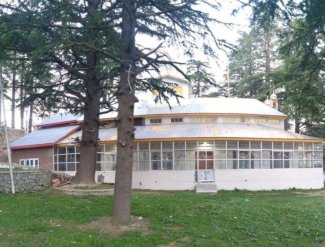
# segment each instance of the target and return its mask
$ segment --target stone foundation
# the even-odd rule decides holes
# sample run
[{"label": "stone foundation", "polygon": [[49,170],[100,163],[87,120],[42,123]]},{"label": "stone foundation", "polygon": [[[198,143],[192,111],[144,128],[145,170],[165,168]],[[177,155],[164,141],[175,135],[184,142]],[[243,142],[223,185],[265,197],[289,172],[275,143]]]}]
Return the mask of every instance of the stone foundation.
[{"label": "stone foundation", "polygon": [[[15,191],[16,193],[27,192],[34,192],[41,191],[46,189],[50,186],[51,182],[51,172],[45,171],[14,171],[13,173],[14,177]],[[0,172],[0,192],[11,193],[11,186],[10,173],[8,172]]]}]

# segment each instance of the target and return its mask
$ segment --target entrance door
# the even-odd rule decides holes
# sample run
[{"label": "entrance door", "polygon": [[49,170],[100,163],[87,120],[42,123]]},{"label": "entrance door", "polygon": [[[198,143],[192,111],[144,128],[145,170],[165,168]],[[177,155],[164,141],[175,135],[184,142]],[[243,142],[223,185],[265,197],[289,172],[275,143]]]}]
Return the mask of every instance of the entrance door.
[{"label": "entrance door", "polygon": [[213,156],[213,151],[197,151],[196,154],[196,160],[197,178],[197,182],[213,182],[214,180],[214,169],[213,160],[214,154]]}]

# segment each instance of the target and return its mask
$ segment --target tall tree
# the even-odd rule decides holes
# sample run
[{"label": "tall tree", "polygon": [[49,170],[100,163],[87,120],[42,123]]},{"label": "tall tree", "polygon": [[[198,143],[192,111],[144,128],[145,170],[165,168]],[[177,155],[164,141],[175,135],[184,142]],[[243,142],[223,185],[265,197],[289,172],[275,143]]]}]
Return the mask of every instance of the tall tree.
[{"label": "tall tree", "polygon": [[[33,69],[39,73],[43,80],[34,80],[32,87],[37,89],[32,97],[40,108],[45,110],[68,109],[73,112],[83,112],[83,116],[80,164],[74,182],[93,183],[94,178],[98,140],[99,117],[101,107],[105,111],[113,111],[117,99],[118,103],[118,116],[116,121],[118,128],[116,177],[113,213],[113,223],[118,224],[127,224],[130,218],[130,196],[132,172],[132,150],[134,134],[133,118],[134,104],[136,102],[135,91],[140,90],[158,91],[157,98],[167,100],[171,96],[176,95],[173,84],[151,78],[152,74],[159,75],[162,66],[170,66],[185,76],[187,75],[179,68],[180,63],[174,61],[161,49],[164,45],[172,44],[189,52],[200,48],[207,54],[214,55],[211,45],[225,45],[224,40],[216,40],[208,24],[217,21],[200,9],[209,8],[217,12],[219,6],[204,0],[184,0],[180,1],[160,0],[155,1],[127,0],[106,1],[102,0],[75,0],[71,1],[43,0],[28,0],[17,4],[1,4],[0,49],[5,52],[1,57],[10,59],[8,51],[22,51],[33,65]],[[152,36],[153,42],[157,42],[157,47],[144,47],[136,43],[136,35]],[[202,45],[197,41],[202,38]]]},{"label": "tall tree", "polygon": [[205,94],[207,93],[208,89],[214,86],[215,88],[217,85],[212,74],[207,71],[209,67],[207,63],[199,60],[197,60],[192,59],[188,61],[187,66],[187,76],[190,81],[192,89],[192,94],[196,97],[200,97]]}]

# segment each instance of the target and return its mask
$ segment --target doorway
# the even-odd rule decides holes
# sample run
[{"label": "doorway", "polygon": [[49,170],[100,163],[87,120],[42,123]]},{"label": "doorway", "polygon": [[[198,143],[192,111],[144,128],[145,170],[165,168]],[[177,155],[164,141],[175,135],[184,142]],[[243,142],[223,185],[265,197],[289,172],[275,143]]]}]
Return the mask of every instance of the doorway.
[{"label": "doorway", "polygon": [[214,156],[214,152],[210,150],[209,151],[205,150],[200,150],[195,153],[196,159],[197,183],[198,182],[214,182]]}]

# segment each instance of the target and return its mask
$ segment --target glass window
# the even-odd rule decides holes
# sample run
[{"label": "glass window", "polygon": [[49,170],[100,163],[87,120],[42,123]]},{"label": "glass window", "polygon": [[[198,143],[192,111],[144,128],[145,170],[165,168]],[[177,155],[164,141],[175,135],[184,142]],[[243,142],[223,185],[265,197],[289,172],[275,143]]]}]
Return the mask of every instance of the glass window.
[{"label": "glass window", "polygon": [[75,147],[73,146],[68,146],[67,149],[67,153],[71,153],[69,154],[74,153],[75,153]]},{"label": "glass window", "polygon": [[226,142],[224,141],[216,141],[215,144],[215,149],[225,149],[226,147]]},{"label": "glass window", "polygon": [[249,151],[239,151],[239,159],[249,159]]},{"label": "glass window", "polygon": [[232,160],[228,159],[227,162],[227,169],[238,169],[238,161],[236,160]]},{"label": "glass window", "polygon": [[58,153],[61,154],[65,154],[66,152],[66,148],[64,147],[59,147],[58,149]]},{"label": "glass window", "polygon": [[185,151],[183,150],[177,150],[175,151],[174,152],[174,156],[175,160],[185,160]]},{"label": "glass window", "polygon": [[303,143],[295,143],[294,146],[295,151],[296,150],[303,151]]},{"label": "glass window", "polygon": [[153,150],[161,150],[161,143],[159,142],[151,142],[150,145],[150,149]]},{"label": "glass window", "polygon": [[226,150],[216,150],[214,151],[215,157],[215,159],[226,159]]},{"label": "glass window", "polygon": [[239,144],[239,149],[249,149],[249,142],[248,141],[242,142],[244,141],[240,141]]},{"label": "glass window", "polygon": [[251,149],[261,149],[261,142],[257,141],[252,141],[251,144]]},{"label": "glass window", "polygon": [[281,142],[273,142],[273,149],[281,149],[282,151],[283,147],[283,143]]},{"label": "glass window", "polygon": [[161,153],[159,152],[151,152],[151,159],[154,160],[161,160]]},{"label": "glass window", "polygon": [[251,160],[251,168],[254,169],[260,169],[261,167],[261,161],[259,160]]},{"label": "glass window", "polygon": [[249,169],[249,160],[239,160],[239,168],[242,169]]},{"label": "glass window", "polygon": [[165,170],[172,170],[173,168],[173,162],[171,161],[165,161],[164,159],[163,164],[163,165],[162,169]]},{"label": "glass window", "polygon": [[152,161],[151,164],[151,169],[154,170],[161,170],[161,161]]},{"label": "glass window", "polygon": [[268,150],[263,150],[262,153],[262,159],[271,159],[272,157],[272,152]]},{"label": "glass window", "polygon": [[311,151],[313,149],[312,144],[313,143],[304,143],[304,150],[307,151]]},{"label": "glass window", "polygon": [[196,152],[194,151],[186,151],[186,159],[189,160],[187,159],[192,159],[192,160],[196,159]]},{"label": "glass window", "polygon": [[313,166],[316,168],[321,168],[322,166],[322,160],[314,160],[313,162]]},{"label": "glass window", "polygon": [[274,168],[283,168],[283,161],[281,160],[274,160]]},{"label": "glass window", "polygon": [[162,119],[158,118],[152,118],[154,119],[150,119],[150,124],[161,124],[162,123]]},{"label": "glass window", "polygon": [[276,151],[274,152],[273,153],[273,158],[276,159],[282,159],[282,154],[284,153]]},{"label": "glass window", "polygon": [[314,143],[314,150],[322,150],[322,144],[320,143]]},{"label": "glass window", "polygon": [[139,147],[139,150],[149,150],[149,143],[138,143]]},{"label": "glass window", "polygon": [[174,149],[180,150],[178,149],[184,150],[185,148],[185,142],[174,142]]},{"label": "glass window", "polygon": [[183,122],[183,118],[171,118],[171,122],[174,123],[178,123]]},{"label": "glass window", "polygon": [[162,142],[162,149],[167,150],[173,150],[173,142]]},{"label": "glass window", "polygon": [[143,161],[139,162],[139,171],[142,171],[149,170],[149,161]]},{"label": "glass window", "polygon": [[284,142],[284,149],[287,150],[293,150],[293,142]]},{"label": "glass window", "polygon": [[251,159],[261,159],[261,151],[251,151]]},{"label": "glass window", "polygon": [[239,151],[235,150],[228,150],[227,153],[227,159],[237,159],[237,152]]},{"label": "glass window", "polygon": [[190,149],[196,150],[197,148],[197,142],[186,142],[186,149],[188,150],[192,150]]},{"label": "glass window", "polygon": [[227,148],[230,149],[237,149],[238,148],[237,143],[237,141],[228,141],[227,144]]},{"label": "glass window", "polygon": [[262,142],[262,148],[265,149],[272,149],[272,142]]},{"label": "glass window", "polygon": [[215,168],[218,169],[226,169],[227,168],[226,164],[226,160],[216,160],[215,163]]},{"label": "glass window", "polygon": [[323,152],[319,151],[314,151],[313,154],[313,159],[317,159],[321,160],[323,157]]},{"label": "glass window", "polygon": [[262,160],[262,169],[268,169],[272,168],[272,160]]}]

